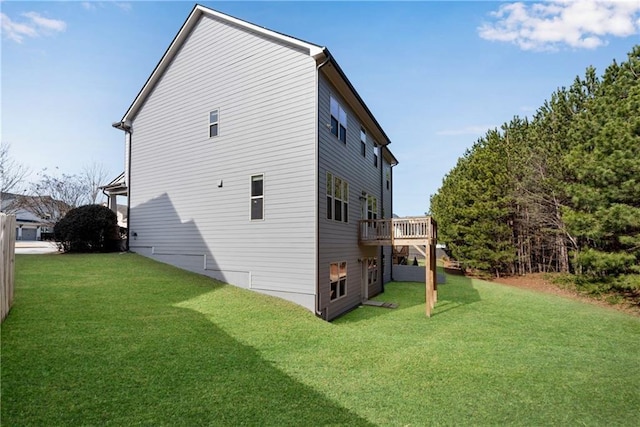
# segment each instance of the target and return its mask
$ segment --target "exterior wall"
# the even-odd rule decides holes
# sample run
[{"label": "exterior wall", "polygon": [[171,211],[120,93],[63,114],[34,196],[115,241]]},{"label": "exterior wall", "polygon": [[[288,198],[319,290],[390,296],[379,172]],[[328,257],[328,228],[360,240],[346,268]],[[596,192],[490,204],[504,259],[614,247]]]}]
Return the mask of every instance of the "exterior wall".
[{"label": "exterior wall", "polygon": [[[319,78],[318,107],[319,111],[318,136],[319,140],[318,155],[318,270],[319,308],[325,318],[330,320],[361,303],[364,295],[363,286],[363,274],[366,270],[362,261],[366,257],[378,257],[378,271],[381,272],[380,247],[358,245],[358,221],[363,218],[360,198],[364,192],[378,198],[378,214],[381,219],[381,211],[380,158],[375,168],[373,157],[373,141],[367,131],[367,148],[365,158],[361,154],[360,132],[361,123],[346,103],[321,72]],[[349,186],[348,210],[349,216],[347,223],[327,219],[326,186],[326,178],[327,172],[346,180]],[[347,262],[347,291],[345,297],[330,301],[330,281],[329,270],[331,262]],[[338,100],[347,114],[347,131],[346,144],[342,142],[330,132],[330,99],[331,95]],[[376,288],[369,289],[369,296],[380,292],[382,285],[380,277]]]},{"label": "exterior wall", "polygon": [[[316,232],[316,161],[315,138],[316,97],[315,62],[307,53],[208,16],[203,16],[146,100],[132,124],[130,198],[130,250],[177,266],[211,276],[235,285],[281,297],[315,310]],[[250,176],[264,173],[264,220],[250,221]],[[209,138],[209,112],[219,108],[219,137]]]}]

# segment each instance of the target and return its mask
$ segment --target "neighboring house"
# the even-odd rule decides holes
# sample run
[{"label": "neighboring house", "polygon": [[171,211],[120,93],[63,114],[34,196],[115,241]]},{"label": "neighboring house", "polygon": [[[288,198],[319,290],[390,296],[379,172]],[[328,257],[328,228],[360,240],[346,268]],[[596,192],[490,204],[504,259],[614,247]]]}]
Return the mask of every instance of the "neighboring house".
[{"label": "neighboring house", "polygon": [[51,223],[51,216],[48,218],[41,218],[31,212],[23,207],[21,202],[26,198],[34,198],[31,196],[27,196],[10,193],[2,193],[0,199],[0,212],[16,216],[16,240],[21,241],[31,241],[42,240],[43,234],[54,232]]},{"label": "neighboring house", "polygon": [[[296,302],[329,321],[382,291],[383,284],[391,280],[391,247],[394,237],[389,226],[392,209],[392,167],[398,163],[388,148],[389,138],[326,48],[275,32],[197,4],[122,119],[112,125],[125,132],[126,168],[122,184],[129,194],[129,250],[239,286]],[[422,219],[422,233],[435,231]],[[402,245],[411,237],[405,233]]]},{"label": "neighboring house", "polygon": [[128,190],[125,179],[125,174],[124,172],[109,183],[104,186],[99,187],[107,197],[107,201],[104,205],[110,208],[117,215],[118,221],[118,226],[122,228],[128,228],[128,205],[117,204],[117,197],[120,196],[128,197]]}]

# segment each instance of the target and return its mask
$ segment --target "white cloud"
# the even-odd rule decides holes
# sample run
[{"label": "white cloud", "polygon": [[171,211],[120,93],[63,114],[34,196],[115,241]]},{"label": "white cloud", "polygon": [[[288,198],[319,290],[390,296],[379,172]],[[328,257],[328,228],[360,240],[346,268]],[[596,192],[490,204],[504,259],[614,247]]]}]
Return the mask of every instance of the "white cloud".
[{"label": "white cloud", "polygon": [[126,12],[129,12],[132,8],[132,7],[131,3],[123,2],[114,2],[115,6]]},{"label": "white cloud", "polygon": [[81,3],[82,7],[86,10],[96,10],[97,8],[97,2],[92,2],[86,1]]},{"label": "white cloud", "polygon": [[463,127],[457,129],[441,130],[436,132],[436,135],[445,136],[475,135],[480,135],[485,134],[488,130],[496,128],[495,126],[487,125],[473,125],[469,126]]},{"label": "white cloud", "polygon": [[21,14],[28,20],[24,22],[16,22],[4,13],[0,13],[1,25],[3,36],[20,44],[26,36],[33,38],[44,35],[49,35],[58,32],[62,32],[66,30],[67,24],[61,20],[46,18],[35,12],[29,12]]},{"label": "white cloud", "polygon": [[494,22],[485,23],[478,28],[479,36],[487,40],[514,43],[524,50],[557,50],[564,46],[580,49],[592,49],[607,44],[607,37],[626,37],[640,33],[640,0],[552,0],[544,3],[524,3],[520,2],[504,4],[490,14]]},{"label": "white cloud", "polygon": [[110,1],[106,2],[100,1],[85,1],[81,3],[81,4],[84,9],[90,11],[94,11],[99,9],[97,8],[104,8],[110,5],[112,5],[120,9],[125,12],[128,12],[132,10],[132,4],[128,2],[120,2]]}]

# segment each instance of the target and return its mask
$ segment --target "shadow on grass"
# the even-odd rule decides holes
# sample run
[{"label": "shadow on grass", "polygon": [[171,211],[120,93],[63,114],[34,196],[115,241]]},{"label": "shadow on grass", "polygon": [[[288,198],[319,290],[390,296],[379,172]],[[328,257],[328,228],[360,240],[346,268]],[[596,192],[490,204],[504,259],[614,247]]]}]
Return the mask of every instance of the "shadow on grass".
[{"label": "shadow on grass", "polygon": [[[134,255],[112,256],[46,257],[42,266],[34,259],[27,265],[19,260],[16,296],[16,305],[2,327],[2,420],[5,425],[139,425],[325,425],[329,424],[372,425],[366,420],[333,402],[317,391],[295,380],[262,358],[255,349],[236,340],[199,313],[172,305],[209,293],[215,293],[223,286],[206,278],[185,273]],[[135,274],[138,268],[151,262],[152,268],[142,268],[144,272],[155,271],[153,276]],[[112,265],[104,259],[118,263],[118,269]]]},{"label": "shadow on grass", "polygon": [[[385,292],[377,296],[372,300],[394,303],[399,306],[394,309],[379,307],[362,306],[342,317],[336,323],[349,323],[391,315],[395,312],[407,310],[419,306],[425,307],[426,302],[425,293],[425,282],[390,282],[385,285]],[[438,301],[431,316],[437,316],[446,312],[477,302],[481,300],[479,293],[473,286],[472,280],[464,276],[451,275],[443,272],[439,268],[438,273],[445,276],[445,283],[438,284]]]}]

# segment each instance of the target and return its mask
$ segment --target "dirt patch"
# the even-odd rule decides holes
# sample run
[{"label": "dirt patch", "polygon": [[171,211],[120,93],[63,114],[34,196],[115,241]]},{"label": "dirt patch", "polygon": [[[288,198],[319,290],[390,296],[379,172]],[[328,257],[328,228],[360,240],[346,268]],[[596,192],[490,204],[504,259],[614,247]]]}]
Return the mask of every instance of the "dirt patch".
[{"label": "dirt patch", "polygon": [[490,280],[497,283],[540,292],[548,293],[576,300],[617,310],[640,317],[640,306],[636,304],[623,302],[616,304],[612,304],[606,301],[606,296],[600,297],[590,296],[571,289],[562,288],[544,277],[547,276],[541,272],[534,274],[529,274],[522,276],[515,276],[496,278]]}]

